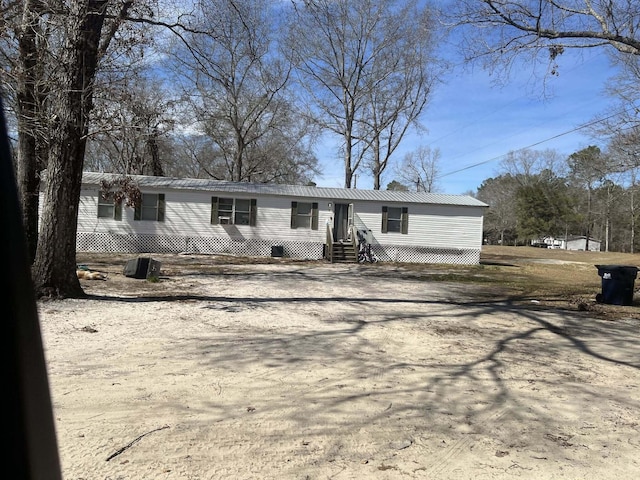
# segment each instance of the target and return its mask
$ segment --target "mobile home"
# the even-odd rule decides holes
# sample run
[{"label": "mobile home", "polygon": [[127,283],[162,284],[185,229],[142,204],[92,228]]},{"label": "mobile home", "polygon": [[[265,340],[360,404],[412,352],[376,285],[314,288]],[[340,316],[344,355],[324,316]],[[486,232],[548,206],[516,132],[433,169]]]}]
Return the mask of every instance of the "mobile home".
[{"label": "mobile home", "polygon": [[474,264],[479,262],[482,238],[483,218],[486,204],[468,196],[433,193],[419,193],[219,181],[213,180],[142,176],[129,176],[142,195],[135,207],[128,207],[114,200],[114,195],[106,193],[103,182],[112,183],[123,176],[111,174],[84,172],[78,222],[77,251],[97,251],[139,253],[229,254],[243,256],[281,256],[300,259],[333,259],[336,245],[356,245],[357,238],[365,238],[380,261],[427,263]]}]

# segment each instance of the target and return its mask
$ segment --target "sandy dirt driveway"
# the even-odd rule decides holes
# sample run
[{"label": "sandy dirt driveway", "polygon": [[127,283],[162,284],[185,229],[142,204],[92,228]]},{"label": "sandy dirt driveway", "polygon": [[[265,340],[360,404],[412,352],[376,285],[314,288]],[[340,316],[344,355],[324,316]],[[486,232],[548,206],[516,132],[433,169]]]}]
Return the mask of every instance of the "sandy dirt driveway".
[{"label": "sandy dirt driveway", "polygon": [[[235,266],[219,274],[188,271],[166,275],[158,284],[113,275],[107,282],[84,283],[90,299],[38,303],[52,393],[63,475],[66,480],[173,479],[628,479],[640,477],[640,322],[636,320],[598,320],[584,313],[528,308],[479,299],[473,286],[417,280],[410,275],[357,265],[275,265]],[[104,290],[110,281],[118,281],[120,291]]]}]

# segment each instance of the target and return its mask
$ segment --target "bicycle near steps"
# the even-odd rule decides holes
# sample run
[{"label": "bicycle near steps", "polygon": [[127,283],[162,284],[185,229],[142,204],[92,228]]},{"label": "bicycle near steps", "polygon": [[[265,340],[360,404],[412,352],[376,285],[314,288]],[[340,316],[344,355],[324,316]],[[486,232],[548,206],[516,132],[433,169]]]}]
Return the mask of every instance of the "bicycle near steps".
[{"label": "bicycle near steps", "polygon": [[367,262],[372,263],[377,263],[379,260],[373,251],[371,243],[367,241],[367,239],[362,231],[358,230],[357,232],[358,242],[358,263],[363,263]]}]

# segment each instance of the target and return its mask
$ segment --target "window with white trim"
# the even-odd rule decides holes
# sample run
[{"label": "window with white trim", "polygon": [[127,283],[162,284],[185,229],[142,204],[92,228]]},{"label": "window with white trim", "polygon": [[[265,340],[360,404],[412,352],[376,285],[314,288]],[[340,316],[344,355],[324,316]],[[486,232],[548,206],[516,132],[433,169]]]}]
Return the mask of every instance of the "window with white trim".
[{"label": "window with white trim", "polygon": [[257,200],[255,199],[212,197],[211,202],[211,224],[229,224],[255,226],[257,214]]},{"label": "window with white trim", "polygon": [[122,220],[122,202],[115,202],[115,196],[114,192],[99,192],[98,199],[97,218],[106,218],[118,220]]}]

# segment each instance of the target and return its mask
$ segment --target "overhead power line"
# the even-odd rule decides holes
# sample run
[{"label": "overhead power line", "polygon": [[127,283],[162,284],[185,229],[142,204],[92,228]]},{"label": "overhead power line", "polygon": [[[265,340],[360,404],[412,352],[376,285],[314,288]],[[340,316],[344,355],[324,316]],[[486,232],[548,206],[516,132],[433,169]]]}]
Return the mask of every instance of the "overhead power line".
[{"label": "overhead power line", "polygon": [[[574,128],[537,142],[511,151],[509,152],[516,152],[526,150],[550,141],[575,132],[580,130],[602,122],[619,115],[627,109],[623,109],[605,117],[581,124]],[[451,171],[445,173],[440,176],[441,178],[465,171],[479,166],[484,165],[502,158],[506,156],[509,153],[505,153],[464,167]]]}]

